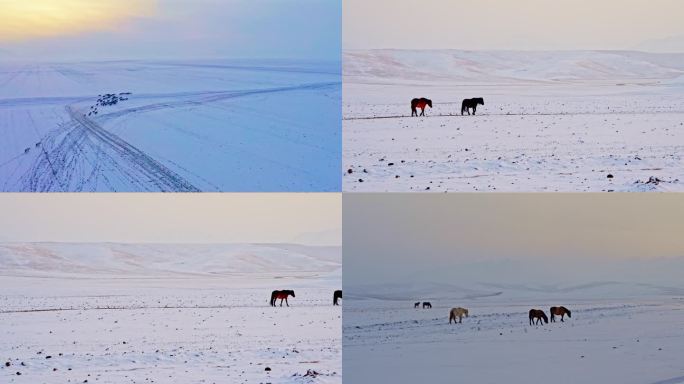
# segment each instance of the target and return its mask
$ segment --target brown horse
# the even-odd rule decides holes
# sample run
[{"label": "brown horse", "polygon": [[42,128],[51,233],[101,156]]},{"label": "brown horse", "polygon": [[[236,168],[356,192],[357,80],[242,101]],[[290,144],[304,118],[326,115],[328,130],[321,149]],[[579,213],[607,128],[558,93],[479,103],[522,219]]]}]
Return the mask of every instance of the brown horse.
[{"label": "brown horse", "polygon": [[550,318],[551,322],[555,322],[555,316],[561,316],[561,322],[564,322],[564,315],[566,315],[566,313],[569,318],[571,318],[571,311],[566,308],[562,306],[558,306],[560,307],[551,307],[550,310]]},{"label": "brown horse", "polygon": [[533,325],[533,319],[535,319],[534,324],[538,324],[542,322],[542,318],[544,322],[548,324],[548,319],[546,315],[543,310],[537,309],[531,309],[529,312],[529,319],[530,325]]},{"label": "brown horse", "polygon": [[342,298],[342,290],[335,290],[333,296],[333,305],[337,306],[338,304],[338,300]]},{"label": "brown horse", "polygon": [[272,293],[270,301],[270,305],[274,307],[276,306],[276,300],[279,299],[281,300],[280,305],[282,308],[283,299],[289,308],[289,304],[286,297],[290,296],[295,297],[295,294],[293,290],[274,290]]},{"label": "brown horse", "polygon": [[422,109],[421,110],[420,116],[425,116],[424,113],[425,107],[428,106],[432,109],[432,102],[430,99],[424,98],[414,98],[411,102],[411,107],[412,115],[410,116],[418,116],[417,109],[418,108]]}]

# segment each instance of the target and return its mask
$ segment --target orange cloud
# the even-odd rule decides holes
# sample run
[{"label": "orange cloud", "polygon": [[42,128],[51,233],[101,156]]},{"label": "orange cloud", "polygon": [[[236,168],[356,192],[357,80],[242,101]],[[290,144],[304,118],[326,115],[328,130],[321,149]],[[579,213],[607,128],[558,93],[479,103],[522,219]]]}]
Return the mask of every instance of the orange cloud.
[{"label": "orange cloud", "polygon": [[96,1],[88,0],[5,0],[0,2],[0,41],[19,41],[37,38],[70,35],[96,30],[111,29],[121,22],[132,17],[149,16],[156,12],[157,5],[156,0],[100,0]]}]

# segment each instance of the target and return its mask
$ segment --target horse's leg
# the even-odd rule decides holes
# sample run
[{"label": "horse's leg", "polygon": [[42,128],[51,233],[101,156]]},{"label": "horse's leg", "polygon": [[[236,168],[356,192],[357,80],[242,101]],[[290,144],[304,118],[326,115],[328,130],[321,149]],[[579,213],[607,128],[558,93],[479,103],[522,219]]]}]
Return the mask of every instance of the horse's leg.
[{"label": "horse's leg", "polygon": [[476,113],[476,106],[477,105],[473,106],[473,115],[477,114]]},{"label": "horse's leg", "polygon": [[462,317],[463,316],[459,315],[459,324],[462,323]]},{"label": "horse's leg", "polygon": [[280,307],[282,307],[283,300],[281,297],[281,300]]},{"label": "horse's leg", "polygon": [[561,317],[561,322],[564,322],[564,314],[562,314]]},{"label": "horse's leg", "polygon": [[289,307],[289,304],[286,296],[285,301],[287,306]]}]

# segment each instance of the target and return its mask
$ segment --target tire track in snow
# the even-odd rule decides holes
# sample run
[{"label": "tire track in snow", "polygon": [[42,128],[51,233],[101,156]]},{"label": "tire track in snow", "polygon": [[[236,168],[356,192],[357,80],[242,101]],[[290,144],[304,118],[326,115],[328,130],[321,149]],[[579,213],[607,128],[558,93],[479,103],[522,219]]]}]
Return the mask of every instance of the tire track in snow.
[{"label": "tire track in snow", "polygon": [[[42,140],[47,143],[59,142],[49,149],[45,149],[44,154],[33,166],[24,179],[22,189],[28,191],[65,191],[71,189],[72,182],[76,182],[76,190],[81,191],[85,183],[78,181],[74,174],[83,170],[84,163],[93,168],[101,168],[101,162],[107,163],[109,169],[117,172],[125,179],[142,190],[149,190],[150,184],[158,190],[166,192],[198,192],[197,188],[177,174],[155,160],[150,156],[117,136],[107,131],[95,122],[89,119],[71,106],[67,106],[66,110],[71,120],[66,127],[66,133],[59,131],[52,132],[54,136]],[[92,172],[88,178],[93,178]]]},{"label": "tire track in snow", "polygon": [[[87,180],[101,179],[113,191],[117,183],[114,176],[118,176],[119,180],[134,186],[138,190],[157,190],[167,192],[196,192],[201,191],[187,180],[147,154],[106,129],[70,105],[65,108],[71,120],[42,138],[43,147],[41,156],[37,158],[27,174],[21,178],[21,191],[82,191],[86,187],[86,180],[79,180],[78,174],[87,174]],[[97,121],[105,121],[132,114],[206,104],[239,97],[304,90],[312,90],[336,86],[340,86],[340,82],[322,82],[272,88],[230,91],[198,92],[183,93],[177,95],[189,99],[155,103],[121,110],[98,116]],[[164,96],[160,94],[137,95],[137,98],[160,98]]]}]

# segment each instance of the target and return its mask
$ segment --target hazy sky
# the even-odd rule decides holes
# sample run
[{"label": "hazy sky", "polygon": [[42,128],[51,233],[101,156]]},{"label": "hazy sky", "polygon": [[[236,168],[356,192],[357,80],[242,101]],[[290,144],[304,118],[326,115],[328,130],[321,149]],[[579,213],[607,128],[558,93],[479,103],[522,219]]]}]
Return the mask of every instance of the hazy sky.
[{"label": "hazy sky", "polygon": [[418,1],[398,0],[344,0],[343,5],[343,46],[347,49],[401,48],[420,49],[437,49],[441,48],[466,49],[639,49],[684,51],[684,0],[517,0],[513,1],[491,0],[422,0]]},{"label": "hazy sky", "polygon": [[684,195],[676,194],[494,194],[345,194],[344,199],[343,235],[345,284],[395,283],[409,280],[430,281],[520,282],[530,279],[541,282],[639,281],[653,283],[681,283],[684,267]]},{"label": "hazy sky", "polygon": [[216,243],[298,243],[310,245],[341,245],[341,198],[339,194],[279,194],[275,193],[253,194],[210,193],[192,194],[105,193],[89,194],[64,194],[60,193],[40,194],[2,193],[0,197],[0,242],[93,242]]},{"label": "hazy sky", "polygon": [[163,58],[303,58],[339,60],[341,41],[341,6],[338,1],[316,0],[52,0],[0,0],[0,58],[23,60],[65,60]]}]

